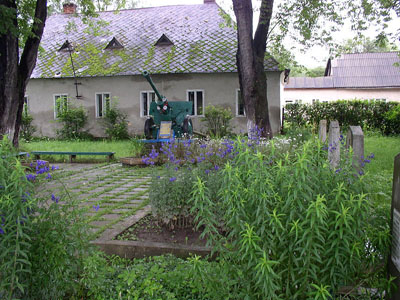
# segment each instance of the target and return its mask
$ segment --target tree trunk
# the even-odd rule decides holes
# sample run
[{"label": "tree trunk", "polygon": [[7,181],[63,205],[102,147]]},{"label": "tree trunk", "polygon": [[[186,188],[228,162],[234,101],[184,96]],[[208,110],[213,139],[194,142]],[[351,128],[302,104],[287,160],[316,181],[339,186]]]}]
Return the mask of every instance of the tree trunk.
[{"label": "tree trunk", "polygon": [[28,82],[36,63],[37,55],[40,42],[44,29],[47,12],[47,0],[37,0],[36,4],[35,13],[31,29],[31,34],[27,39],[20,59],[19,60],[17,10],[15,0],[0,0],[0,6],[2,5],[7,9],[12,9],[15,13],[15,18],[6,32],[0,35],[0,137],[6,135],[12,140],[15,147],[18,147],[18,141],[23,109],[25,90]]},{"label": "tree trunk", "polygon": [[262,136],[272,138],[272,131],[270,123],[267,95],[267,84],[264,66],[264,60],[266,47],[266,43],[272,12],[273,0],[263,0],[261,5],[259,22],[257,28],[254,39],[253,38],[253,13],[251,0],[233,0],[233,6],[237,21],[238,46],[237,57],[237,63],[240,87],[244,102],[247,119],[247,124],[248,134],[256,126],[262,130]]},{"label": "tree trunk", "polygon": [[[18,63],[19,59],[18,50],[18,37],[10,32],[0,35],[0,137],[6,135],[12,140],[14,136],[15,126],[18,104]],[[0,0],[0,6],[2,5],[6,7],[6,9],[13,9],[15,12],[14,20],[12,26],[17,29],[16,1]]]}]

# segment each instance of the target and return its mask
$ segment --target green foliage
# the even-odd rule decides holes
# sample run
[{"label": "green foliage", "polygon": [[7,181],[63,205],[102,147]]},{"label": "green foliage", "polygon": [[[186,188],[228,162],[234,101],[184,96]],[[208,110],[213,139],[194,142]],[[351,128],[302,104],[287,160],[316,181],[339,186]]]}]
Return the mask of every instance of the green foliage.
[{"label": "green foliage", "polygon": [[183,260],[172,256],[150,257],[146,259],[125,260],[117,257],[109,258],[100,253],[86,259],[84,271],[81,278],[82,289],[85,299],[158,299],[185,299],[189,300],[216,299],[234,299],[234,294],[231,293],[232,287],[240,278],[233,279],[229,272],[231,267],[222,263],[203,260],[196,256],[187,260]]},{"label": "green foliage", "polygon": [[395,102],[388,102],[361,100],[341,100],[338,101],[323,103],[318,102],[311,105],[305,104],[287,104],[285,107],[285,121],[291,127],[314,126],[318,126],[320,120],[326,119],[328,122],[332,120],[338,120],[341,126],[345,131],[350,125],[354,126],[359,125],[365,129],[374,130],[378,130],[385,134],[396,133],[396,124],[399,124],[394,116],[392,120],[388,117],[393,115],[386,112],[395,111],[399,104]]},{"label": "green foliage", "polygon": [[[219,191],[220,201],[212,201],[205,181],[199,177],[192,194],[192,214],[196,216],[195,221],[204,227],[203,235],[208,237],[210,243],[225,261],[235,266],[233,277],[241,278],[240,287],[236,299],[328,299],[342,286],[352,284],[360,280],[376,279],[376,274],[367,273],[381,263],[385,263],[388,253],[388,231],[382,231],[379,238],[372,228],[381,224],[387,229],[387,215],[378,210],[373,210],[371,201],[365,192],[367,191],[365,182],[352,167],[350,160],[343,160],[339,170],[331,170],[327,160],[327,151],[316,141],[312,140],[305,143],[291,154],[285,154],[277,157],[279,150],[271,143],[269,153],[251,152],[244,144],[239,153],[231,162],[226,164],[223,173],[223,182]],[[380,279],[384,278],[384,271],[380,269]],[[375,283],[379,288],[381,281]]]},{"label": "green foliage", "polygon": [[25,177],[24,169],[14,155],[15,151],[12,147],[8,140],[5,137],[0,144],[0,297],[3,299],[15,299],[18,295],[22,295],[26,292],[28,285],[26,279],[32,276],[32,263],[29,259],[29,254],[32,247],[32,229],[30,225],[32,217],[30,213],[34,206],[34,200],[31,196],[32,186]]},{"label": "green foliage", "polygon": [[[88,119],[86,110],[81,106],[77,107],[69,103],[65,104],[67,102],[59,102],[60,98],[55,104],[60,107],[57,110],[57,121],[62,124],[62,128],[56,131],[58,138],[63,139],[84,139],[90,136],[88,133],[83,131],[83,129],[86,124]],[[66,107],[60,109],[61,105]]]},{"label": "green foliage", "polygon": [[[78,201],[70,198],[56,200],[50,199],[43,199],[41,204],[35,210],[39,213],[32,221],[31,227],[32,231],[31,240],[32,246],[28,256],[31,266],[32,275],[27,278],[28,284],[27,295],[26,299],[62,299],[67,295],[73,294],[78,288],[77,280],[83,270],[83,258],[90,254],[89,235],[89,230],[82,210],[78,205]],[[48,207],[44,206],[46,202]]]},{"label": "green foliage", "polygon": [[231,134],[230,122],[233,117],[232,113],[230,109],[226,109],[220,106],[208,105],[205,109],[204,117],[200,120],[205,123],[207,128],[207,133],[212,137],[216,138],[220,138]]},{"label": "green foliage", "polygon": [[25,104],[24,109],[22,115],[21,123],[20,128],[20,134],[22,138],[26,141],[31,141],[33,137],[34,132],[36,131],[36,127],[32,124],[33,120],[33,118],[31,114],[29,114],[27,106]]},{"label": "green foliage", "polygon": [[385,52],[396,51],[398,50],[397,46],[389,42],[388,38],[385,35],[381,34],[374,39],[368,37],[362,36],[358,36],[353,39],[349,39],[345,40],[342,44],[334,48],[334,54],[337,56],[344,53],[364,53]]},{"label": "green foliage", "polygon": [[0,176],[0,293],[0,298],[5,299],[61,299],[66,295],[74,292],[75,282],[81,271],[82,257],[88,254],[89,244],[87,238],[87,230],[84,219],[76,201],[70,199],[61,205],[59,197],[52,195],[52,199],[41,199],[35,196],[32,184],[28,181],[23,168],[15,156],[15,152],[5,139],[0,146]]},{"label": "green foliage", "polygon": [[397,135],[400,134],[400,105],[396,105],[398,106],[392,107],[386,114],[385,112],[384,118],[386,126],[385,127],[385,133],[386,135],[393,134]]},{"label": "green foliage", "polygon": [[127,116],[118,109],[115,101],[114,100],[111,106],[105,110],[105,114],[103,120],[103,126],[105,130],[107,137],[113,140],[121,140],[129,138]]}]

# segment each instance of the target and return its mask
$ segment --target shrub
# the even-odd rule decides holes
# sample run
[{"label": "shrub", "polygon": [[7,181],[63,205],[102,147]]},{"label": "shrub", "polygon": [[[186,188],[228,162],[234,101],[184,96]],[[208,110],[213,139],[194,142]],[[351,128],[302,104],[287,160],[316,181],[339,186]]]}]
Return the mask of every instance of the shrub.
[{"label": "shrub", "polygon": [[205,109],[204,119],[202,117],[201,121],[206,123],[207,133],[212,137],[219,138],[230,135],[231,131],[230,122],[233,117],[231,110],[218,106],[208,105]]},{"label": "shrub", "polygon": [[384,115],[386,126],[385,127],[385,133],[386,135],[395,134],[400,134],[400,105],[397,106],[392,108],[387,112]]},{"label": "shrub", "polygon": [[350,125],[358,125],[366,129],[378,130],[384,133],[391,130],[387,126],[391,126],[389,121],[385,117],[386,113],[393,108],[398,106],[398,103],[394,102],[389,102],[353,100],[340,100],[340,101],[321,103],[318,102],[311,105],[305,104],[286,104],[284,118],[290,127],[318,126],[320,120],[325,119],[328,121],[334,120],[338,120],[344,132]]},{"label": "shrub", "polygon": [[111,106],[106,110],[105,115],[103,121],[103,125],[106,134],[108,138],[118,140],[127,139],[129,138],[127,116],[120,111],[117,107],[117,105],[114,101]]},{"label": "shrub", "polygon": [[27,106],[25,104],[24,109],[22,115],[20,130],[20,134],[23,139],[27,141],[31,141],[36,130],[36,127],[32,124],[33,120],[33,117],[29,114]]},{"label": "shrub", "polygon": [[34,196],[34,184],[41,180],[52,180],[51,170],[42,161],[38,161],[35,174],[25,174],[24,170],[13,154],[15,152],[5,139],[0,145],[0,199],[0,299],[62,299],[67,295],[72,294],[77,287],[76,280],[82,270],[83,257],[88,254],[89,245],[87,235],[86,223],[76,201],[69,199],[64,201],[55,195],[51,195],[50,199],[40,199]]},{"label": "shrub", "polygon": [[58,111],[57,120],[58,122],[62,123],[62,128],[56,131],[58,138],[63,139],[85,139],[91,137],[88,133],[83,131],[83,129],[87,123],[87,119],[88,119],[86,110],[81,106],[77,107],[68,103],[68,107],[64,109]]},{"label": "shrub", "polygon": [[[343,160],[339,169],[332,171],[327,161],[327,151],[316,141],[312,140],[303,144],[291,155],[276,157],[277,149],[270,143],[271,149],[264,154],[250,151],[245,144],[236,145],[240,152],[232,161],[226,164],[222,173],[223,181],[219,188],[220,201],[213,201],[206,183],[202,178],[198,178],[193,191],[191,201],[191,213],[196,216],[195,221],[205,227],[203,235],[208,237],[210,243],[226,263],[234,266],[232,276],[241,278],[240,287],[236,299],[327,299],[332,298],[339,287],[351,284],[362,278],[379,263],[384,263],[387,256],[388,243],[378,244],[376,238],[370,238],[371,231],[368,229],[381,219],[373,214],[370,201],[366,194],[366,186],[363,179],[353,168],[350,160]],[[221,233],[221,223],[225,229]],[[368,274],[371,278],[375,275]]]}]

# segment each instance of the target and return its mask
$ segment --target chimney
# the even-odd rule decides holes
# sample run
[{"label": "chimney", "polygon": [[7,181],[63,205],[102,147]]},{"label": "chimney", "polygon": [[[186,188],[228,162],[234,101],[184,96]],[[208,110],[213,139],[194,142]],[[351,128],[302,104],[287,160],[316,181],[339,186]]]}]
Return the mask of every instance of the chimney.
[{"label": "chimney", "polygon": [[215,0],[204,0],[204,4],[210,4],[215,3]]},{"label": "chimney", "polygon": [[69,3],[64,3],[63,6],[63,13],[66,14],[74,14],[76,13],[76,9],[77,5],[71,2],[67,2]]}]

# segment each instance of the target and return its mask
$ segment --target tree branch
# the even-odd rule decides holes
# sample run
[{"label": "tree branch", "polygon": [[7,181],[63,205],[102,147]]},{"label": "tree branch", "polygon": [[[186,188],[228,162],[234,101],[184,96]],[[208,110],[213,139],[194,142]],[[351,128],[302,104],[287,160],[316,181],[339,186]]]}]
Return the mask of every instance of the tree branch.
[{"label": "tree branch", "polygon": [[36,5],[34,18],[32,26],[31,34],[26,41],[23,52],[21,56],[19,67],[19,77],[22,84],[26,85],[34,68],[36,64],[37,55],[44,28],[47,15],[47,0],[37,0]]}]

